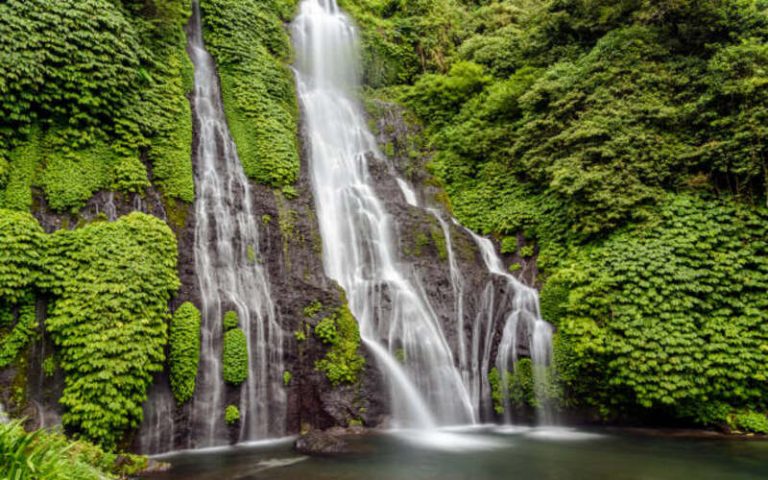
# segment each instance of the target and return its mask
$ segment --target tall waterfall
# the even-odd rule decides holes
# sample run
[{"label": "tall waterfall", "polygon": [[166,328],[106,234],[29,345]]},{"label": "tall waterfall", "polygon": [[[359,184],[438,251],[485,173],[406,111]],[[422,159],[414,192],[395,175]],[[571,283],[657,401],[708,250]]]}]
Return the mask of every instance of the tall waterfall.
[{"label": "tall waterfall", "polygon": [[397,426],[426,428],[438,425],[471,423],[475,421],[475,411],[470,393],[455,362],[454,356],[439,321],[411,266],[401,259],[396,248],[394,225],[381,200],[376,194],[368,168],[368,155],[381,156],[367,127],[361,107],[355,96],[358,85],[358,44],[355,28],[333,0],[303,0],[293,28],[297,59],[296,65],[298,90],[305,117],[311,179],[323,244],[323,257],[326,274],[337,281],[346,290],[351,310],[359,322],[362,341],[374,355],[390,387],[393,419]]},{"label": "tall waterfall", "polygon": [[194,113],[198,137],[193,149],[196,160],[196,197],[195,263],[202,303],[201,354],[197,384],[191,412],[191,440],[194,448],[229,443],[224,416],[227,395],[222,377],[221,362],[223,329],[222,318],[226,311],[233,310],[238,313],[241,328],[246,333],[249,364],[248,380],[240,387],[239,408],[241,417],[239,437],[240,441],[284,434],[286,402],[282,383],[283,365],[283,333],[277,322],[266,272],[256,259],[259,248],[258,224],[252,211],[251,191],[226,124],[214,61],[205,48],[202,37],[199,5],[194,1],[194,13],[190,24],[188,50],[195,69]]}]

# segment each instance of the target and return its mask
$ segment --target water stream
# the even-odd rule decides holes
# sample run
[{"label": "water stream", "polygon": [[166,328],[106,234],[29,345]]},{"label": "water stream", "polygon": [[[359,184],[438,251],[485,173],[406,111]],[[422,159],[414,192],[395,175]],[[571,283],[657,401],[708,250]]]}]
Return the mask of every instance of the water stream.
[{"label": "water stream", "polygon": [[[237,440],[243,441],[284,435],[286,398],[283,386],[283,333],[277,321],[267,274],[254,253],[259,251],[258,223],[252,210],[251,190],[226,123],[214,61],[205,48],[202,36],[199,5],[194,1],[194,12],[188,28],[188,52],[195,69],[193,107],[196,130],[199,134],[193,147],[196,164],[195,238],[194,242],[195,268],[201,299],[201,353],[195,393],[192,401],[186,443],[175,447],[198,448],[231,443],[223,414],[235,387],[225,385],[222,375],[223,314],[232,309],[238,313],[240,327],[246,333],[249,368],[248,379],[239,389],[240,428]],[[156,388],[148,403],[147,421],[161,423],[148,429],[150,438],[142,439],[147,451],[157,452],[174,448],[173,439],[157,441],[150,435],[161,435],[174,430],[170,413],[172,400],[168,388]]]},{"label": "water stream", "polygon": [[[326,274],[337,281],[346,290],[351,310],[358,319],[362,340],[375,357],[389,384],[393,419],[396,426],[428,428],[438,425],[471,423],[475,421],[475,408],[440,323],[410,266],[400,257],[396,246],[393,220],[376,193],[368,167],[370,154],[381,159],[356,96],[358,85],[358,43],[355,28],[347,16],[339,10],[335,0],[303,0],[293,25],[298,91],[305,115],[311,179],[323,243],[323,257]],[[408,201],[416,203],[415,197],[404,192]]]}]

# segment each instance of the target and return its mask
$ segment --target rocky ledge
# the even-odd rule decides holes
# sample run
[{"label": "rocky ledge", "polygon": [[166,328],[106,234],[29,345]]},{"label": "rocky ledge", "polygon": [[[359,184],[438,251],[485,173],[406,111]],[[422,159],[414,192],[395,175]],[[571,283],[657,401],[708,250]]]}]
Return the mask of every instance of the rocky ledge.
[{"label": "rocky ledge", "polygon": [[356,437],[367,433],[370,431],[364,427],[358,426],[353,426],[348,428],[336,427],[324,430],[312,430],[301,435],[294,443],[294,448],[297,452],[308,455],[325,456],[330,456],[354,453],[358,453],[360,449],[358,445],[354,445],[347,441],[351,437]]}]

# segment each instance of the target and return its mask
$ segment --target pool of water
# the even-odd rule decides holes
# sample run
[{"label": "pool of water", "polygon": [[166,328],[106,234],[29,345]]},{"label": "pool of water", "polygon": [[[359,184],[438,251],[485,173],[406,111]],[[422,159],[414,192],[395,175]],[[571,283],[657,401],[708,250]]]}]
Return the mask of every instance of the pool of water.
[{"label": "pool of water", "polygon": [[345,480],[349,479],[378,480],[402,479],[413,480],[492,480],[500,479],[535,480],[739,480],[768,479],[768,442],[721,438],[672,438],[593,430],[508,427],[467,430],[451,430],[427,433],[405,431],[368,435],[351,440],[354,453],[337,457],[306,457],[293,452],[291,441],[244,445],[200,452],[181,452],[157,458],[174,466],[169,472],[153,475],[148,478],[170,480],[255,480],[260,479]]}]

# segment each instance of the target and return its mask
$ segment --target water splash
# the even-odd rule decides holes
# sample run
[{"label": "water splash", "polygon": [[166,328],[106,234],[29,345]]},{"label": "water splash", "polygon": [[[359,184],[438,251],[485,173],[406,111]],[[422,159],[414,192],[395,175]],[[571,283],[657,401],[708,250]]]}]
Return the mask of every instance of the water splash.
[{"label": "water splash", "polygon": [[[354,95],[358,85],[358,42],[355,29],[347,16],[339,10],[335,0],[302,0],[299,14],[293,24],[293,35],[297,56],[296,68],[298,91],[305,115],[311,179],[323,243],[323,257],[325,272],[346,290],[350,306],[360,325],[361,338],[375,357],[390,386],[394,420],[397,426],[427,428],[443,424],[473,423],[475,419],[471,397],[454,362],[453,354],[434,312],[411,266],[399,258],[395,245],[392,220],[375,192],[368,166],[368,154],[382,158],[368,129],[360,106]],[[409,203],[416,204],[416,198],[405,188],[403,194]]]}]

